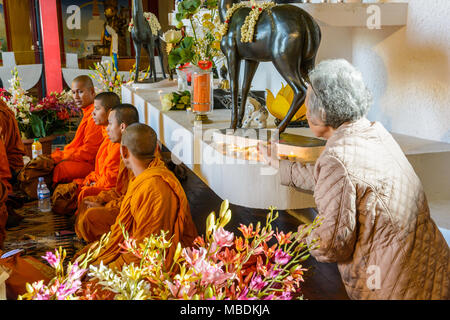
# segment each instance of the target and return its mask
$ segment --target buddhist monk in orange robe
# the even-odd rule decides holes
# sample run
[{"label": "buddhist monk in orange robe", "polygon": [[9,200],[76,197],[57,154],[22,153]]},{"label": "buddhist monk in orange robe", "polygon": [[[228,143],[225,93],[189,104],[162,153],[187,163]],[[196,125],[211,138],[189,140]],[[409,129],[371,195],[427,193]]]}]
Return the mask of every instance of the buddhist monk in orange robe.
[{"label": "buddhist monk in orange robe", "polygon": [[5,229],[8,217],[8,214],[6,204],[7,199],[9,190],[7,184],[4,180],[0,180],[0,248],[4,247],[3,246],[4,241],[6,237],[6,233]]},{"label": "buddhist monk in orange robe", "polygon": [[6,149],[2,140],[0,138],[0,248],[2,248],[6,235],[5,229],[8,217],[8,213],[6,205],[6,200],[7,202],[8,194],[13,190],[9,182],[11,175],[9,167],[9,163],[7,157]]},{"label": "buddhist monk in orange robe", "polygon": [[118,95],[113,92],[103,92],[96,96],[94,104],[93,118],[96,125],[101,126],[103,137],[103,141],[97,153],[95,163],[95,170],[90,173],[83,179],[74,180],[82,186],[78,198],[78,205],[80,205],[85,196],[94,196],[102,191],[114,188],[116,185],[120,161],[120,141],[115,142],[110,140],[107,132],[108,118],[112,108],[113,107],[120,104],[120,99]]},{"label": "buddhist monk in orange robe", "polygon": [[74,79],[71,86],[72,93],[76,104],[83,112],[83,116],[76,133],[73,141],[65,147],[63,151],[58,150],[52,153],[52,158],[55,162],[55,168],[53,174],[53,180],[54,184],[71,182],[76,179],[84,178],[95,169],[95,160],[97,152],[103,140],[102,128],[96,125],[92,116],[94,109],[94,99],[96,95],[92,80],[87,76],[82,75]]},{"label": "buddhist monk in orange robe", "polygon": [[[103,191],[115,188],[119,169],[120,159],[120,143],[111,141],[108,137],[106,127],[108,123],[108,116],[112,107],[120,103],[120,99],[117,94],[110,92],[103,92],[96,96],[94,104],[93,119],[97,126],[101,126],[104,139],[97,152],[95,164],[95,170],[91,172],[83,179],[75,179],[71,184],[60,184],[55,190],[52,200],[54,205],[54,212],[61,214],[69,214],[73,212],[70,208],[78,208],[85,196],[94,196]],[[71,196],[68,201],[67,195],[70,191],[71,194],[76,193],[76,197]],[[55,210],[62,206],[62,209]],[[79,203],[74,203],[74,200]]]},{"label": "buddhist monk in orange robe", "polygon": [[[122,136],[121,154],[124,164],[133,171],[135,177],[130,184],[122,202],[120,212],[111,230],[110,240],[106,246],[102,248],[98,257],[92,264],[97,266],[102,260],[105,265],[114,268],[120,268],[125,264],[138,263],[139,259],[131,254],[123,253],[119,246],[124,240],[121,225],[123,225],[128,234],[139,243],[145,238],[153,234],[160,234],[161,230],[168,231],[168,238],[172,237],[173,244],[168,253],[166,263],[170,265],[178,242],[184,247],[190,246],[197,235],[197,231],[192,219],[187,198],[179,181],[159,157],[155,157],[156,141],[156,134],[149,126],[142,124],[134,124],[127,127]],[[89,245],[78,254],[85,252],[91,246]]]},{"label": "buddhist monk in orange robe", "polygon": [[[105,191],[100,192],[97,196],[88,196],[84,198],[79,205],[75,225],[75,230],[79,238],[84,240],[89,243],[99,240],[102,235],[108,232],[114,223],[119,212],[122,200],[128,189],[129,182],[134,176],[131,170],[126,167],[121,160],[117,178],[117,182],[115,188]],[[111,112],[109,113],[107,131],[109,139],[115,143],[121,143],[122,133],[129,125],[139,122],[139,115],[137,110],[132,104],[122,104],[112,108]]]},{"label": "buddhist monk in orange robe", "polygon": [[5,147],[10,170],[12,175],[15,176],[18,171],[22,169],[24,165],[23,158],[25,154],[24,147],[21,136],[15,116],[12,110],[8,107],[4,101],[0,100],[0,138],[3,142]]}]

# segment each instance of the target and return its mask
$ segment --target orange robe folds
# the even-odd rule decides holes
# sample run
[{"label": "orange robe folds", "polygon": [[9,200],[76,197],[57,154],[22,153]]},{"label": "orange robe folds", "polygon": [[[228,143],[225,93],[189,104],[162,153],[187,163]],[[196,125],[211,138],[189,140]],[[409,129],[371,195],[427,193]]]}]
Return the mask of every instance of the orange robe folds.
[{"label": "orange robe folds", "polygon": [[4,144],[2,140],[0,138],[0,180],[4,182],[8,188],[8,190],[12,190],[11,186],[9,183],[9,179],[11,179],[11,173],[9,163],[7,156],[7,152]]},{"label": "orange robe folds", "polygon": [[[79,238],[83,239],[89,243],[99,240],[102,235],[108,232],[114,223],[119,212],[123,197],[124,197],[127,191],[130,180],[134,178],[132,171],[126,168],[122,160],[120,161],[119,172],[117,178],[117,183],[115,188],[105,191],[100,192],[97,196],[91,196],[85,197],[78,207],[78,212],[75,224],[75,230]],[[102,204],[105,206],[92,208],[87,208],[84,201],[89,201]]]},{"label": "orange robe folds", "polygon": [[[107,134],[106,127],[102,127],[102,132],[104,139],[97,153],[95,163],[95,170],[90,173],[81,183],[82,187],[78,199],[78,207],[86,196],[94,196],[105,190],[113,189],[116,185],[120,162],[121,157],[120,154],[120,143],[112,143]],[[96,184],[93,186],[88,186],[92,183]],[[81,180],[76,180],[77,184]]]},{"label": "orange robe folds", "polygon": [[8,216],[6,205],[8,194],[12,191],[12,187],[8,181],[11,177],[11,175],[5,147],[2,140],[0,138],[0,248],[1,248],[5,239],[6,235],[5,228]]},{"label": "orange robe folds", "polygon": [[6,184],[3,180],[0,179],[0,248],[2,248],[4,241],[6,237],[6,233],[5,229],[8,217],[8,214],[6,206],[6,202],[8,195],[8,188]]},{"label": "orange robe folds", "polygon": [[22,141],[21,136],[15,116],[12,110],[8,107],[4,101],[0,100],[0,138],[3,142],[6,149],[9,166],[11,168],[15,171],[18,171],[24,167],[23,159],[24,154],[25,156],[24,146]]},{"label": "orange robe folds", "polygon": [[[168,231],[168,238],[173,237],[173,244],[169,250],[166,262],[170,264],[178,242],[185,246],[190,246],[197,235],[197,232],[190,213],[188,201],[181,185],[172,172],[168,170],[160,159],[156,158],[145,171],[135,178],[130,184],[121,206],[120,212],[114,224],[111,228],[111,234],[109,242],[101,251],[99,257],[91,264],[98,265],[101,261],[113,268],[120,268],[125,264],[138,263],[139,259],[131,254],[123,253],[119,246],[124,240],[120,224],[122,224],[131,237],[139,243],[151,234],[160,234],[161,230]],[[88,246],[80,252],[87,251]]]},{"label": "orange robe folds", "polygon": [[85,177],[94,170],[94,163],[98,149],[103,140],[102,127],[95,124],[92,115],[94,108],[93,104],[83,109],[83,117],[80,123],[73,141],[65,147],[63,151],[56,151],[52,153],[52,158],[57,164],[54,169],[53,178],[53,183],[66,183],[71,182],[76,179]]},{"label": "orange robe folds", "polygon": [[[0,265],[12,271],[5,283],[6,284],[7,298],[12,300],[18,298],[18,296],[26,293],[26,284],[29,283],[31,284],[35,282],[43,280],[46,285],[55,275],[55,273],[53,269],[47,265],[32,257],[28,256],[20,256],[20,253],[4,259],[0,259]],[[0,256],[4,254],[0,249]]]}]

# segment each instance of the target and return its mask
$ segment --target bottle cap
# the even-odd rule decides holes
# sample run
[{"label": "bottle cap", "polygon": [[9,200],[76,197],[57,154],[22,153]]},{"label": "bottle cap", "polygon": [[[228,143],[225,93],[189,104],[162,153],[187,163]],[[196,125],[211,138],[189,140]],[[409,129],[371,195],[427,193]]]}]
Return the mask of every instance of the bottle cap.
[{"label": "bottle cap", "polygon": [[39,182],[43,182],[44,180],[44,178],[43,177],[39,177],[38,180]]},{"label": "bottle cap", "polygon": [[35,138],[34,141],[35,142],[39,141],[39,139],[37,138]]}]

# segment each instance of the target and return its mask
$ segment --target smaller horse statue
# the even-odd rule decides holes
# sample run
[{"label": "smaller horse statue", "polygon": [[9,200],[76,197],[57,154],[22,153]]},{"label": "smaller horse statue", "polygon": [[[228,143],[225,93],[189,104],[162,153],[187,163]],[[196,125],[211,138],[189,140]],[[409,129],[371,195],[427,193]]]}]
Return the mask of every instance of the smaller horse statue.
[{"label": "smaller horse statue", "polygon": [[136,54],[136,66],[135,83],[139,82],[139,69],[141,54],[141,49],[143,45],[149,56],[150,70],[150,80],[153,75],[153,82],[157,82],[157,78],[155,64],[154,49],[156,48],[160,62],[164,79],[166,79],[166,74],[164,70],[163,55],[162,57],[163,52],[161,46],[161,42],[160,38],[162,34],[160,30],[155,35],[147,20],[144,16],[142,0],[133,0],[133,12],[132,16],[133,20],[133,26],[131,30],[131,34],[133,41]]}]

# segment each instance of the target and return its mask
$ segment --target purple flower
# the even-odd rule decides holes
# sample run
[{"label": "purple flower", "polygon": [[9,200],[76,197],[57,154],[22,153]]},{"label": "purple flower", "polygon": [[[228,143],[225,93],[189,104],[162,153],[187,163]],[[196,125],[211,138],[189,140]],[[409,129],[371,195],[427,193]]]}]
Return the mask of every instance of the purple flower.
[{"label": "purple flower", "polygon": [[289,292],[283,292],[279,298],[279,300],[291,300],[292,298],[291,293]]},{"label": "purple flower", "polygon": [[41,256],[54,268],[55,268],[59,265],[60,261],[60,258],[56,256],[51,252],[47,252],[45,256]]},{"label": "purple flower", "polygon": [[277,264],[284,265],[288,263],[290,261],[291,257],[289,254],[284,252],[283,250],[279,249],[275,252],[275,263]]},{"label": "purple flower", "polygon": [[242,291],[240,295],[237,298],[237,300],[255,300],[258,298],[254,297],[247,297],[247,295],[249,292],[248,288],[246,286]]},{"label": "purple flower", "polygon": [[252,278],[250,285],[250,288],[255,291],[259,291],[263,289],[266,284],[267,283],[262,280],[261,276],[257,276]]},{"label": "purple flower", "polygon": [[270,270],[268,277],[271,278],[275,278],[283,271],[280,269],[275,269],[275,264]]}]

